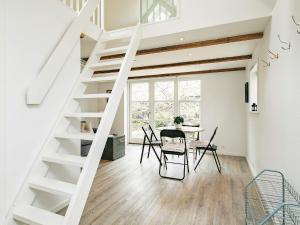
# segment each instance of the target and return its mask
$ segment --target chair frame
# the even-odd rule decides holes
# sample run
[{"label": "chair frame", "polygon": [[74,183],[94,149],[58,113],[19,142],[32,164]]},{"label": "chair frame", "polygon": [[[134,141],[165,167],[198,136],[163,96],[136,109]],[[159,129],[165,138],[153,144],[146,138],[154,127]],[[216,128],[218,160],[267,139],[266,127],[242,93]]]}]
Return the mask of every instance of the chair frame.
[{"label": "chair frame", "polygon": [[[169,151],[161,149],[160,161],[164,156],[166,167],[167,170],[167,164],[172,164],[183,165],[183,176],[179,178],[175,177],[166,176],[161,174],[161,169],[162,165],[159,166],[159,173],[160,177],[169,179],[182,181],[185,177],[186,173],[186,167],[187,165],[187,170],[189,173],[188,149],[187,151],[185,133],[179,130],[178,130],[169,130],[165,129],[160,132],[160,137],[162,141],[164,137],[173,138],[179,138],[184,141],[184,151],[182,152]],[[167,155],[171,155],[184,156],[184,162],[182,163],[174,162],[170,162],[166,160],[167,158],[166,154]],[[163,140],[162,142],[162,147],[163,145]]]},{"label": "chair frame", "polygon": [[[221,166],[217,152],[217,146],[211,144],[217,132],[218,128],[219,127],[216,127],[213,133],[207,146],[203,147],[196,147],[196,151],[199,150],[204,150],[204,151],[201,156],[194,169],[196,172],[196,170],[202,159],[206,153],[207,151],[211,151],[213,155],[217,168],[220,174],[221,172]],[[215,146],[215,148],[213,147]]]},{"label": "chair frame", "polygon": [[[161,165],[162,165],[161,160],[156,151],[152,142],[154,137],[156,141],[159,141],[154,132],[151,126],[149,125],[148,125],[151,132],[150,138],[148,135],[144,127],[142,127],[143,133],[144,131],[144,136],[142,150],[140,160],[140,164],[141,164],[143,159],[145,146],[148,145],[148,151],[147,158],[149,158],[150,154],[150,150],[152,149],[155,154],[155,155],[158,160],[160,164]],[[157,145],[161,148],[161,144]]]}]

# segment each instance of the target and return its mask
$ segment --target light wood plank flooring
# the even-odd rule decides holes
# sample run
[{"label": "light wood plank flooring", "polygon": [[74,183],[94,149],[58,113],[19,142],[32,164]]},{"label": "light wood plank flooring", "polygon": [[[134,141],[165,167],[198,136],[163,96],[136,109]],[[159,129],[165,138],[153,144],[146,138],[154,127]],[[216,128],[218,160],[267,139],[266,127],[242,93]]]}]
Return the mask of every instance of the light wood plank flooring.
[{"label": "light wood plank flooring", "polygon": [[[141,146],[131,145],[126,147],[126,157],[112,162],[103,161],[98,169],[84,212],[81,219],[80,225],[240,225],[244,224],[244,188],[251,177],[250,171],[247,165],[245,158],[240,157],[220,156],[222,167],[222,175],[218,174],[212,155],[206,155],[195,173],[193,169],[194,163],[190,154],[190,172],[182,182],[165,179],[161,179],[158,173],[158,163],[152,152],[149,159],[145,157],[142,166],[139,161]],[[167,172],[172,172],[177,171],[179,176],[180,171],[171,168]]]}]

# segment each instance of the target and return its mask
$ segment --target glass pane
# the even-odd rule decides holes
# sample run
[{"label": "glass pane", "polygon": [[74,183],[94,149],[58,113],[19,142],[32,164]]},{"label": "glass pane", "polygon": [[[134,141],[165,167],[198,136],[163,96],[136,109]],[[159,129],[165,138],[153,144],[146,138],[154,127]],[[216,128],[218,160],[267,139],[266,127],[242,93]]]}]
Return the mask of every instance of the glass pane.
[{"label": "glass pane", "polygon": [[184,123],[192,123],[190,124],[200,123],[200,115],[201,117],[200,110],[200,102],[181,102],[179,103],[180,111],[180,115],[183,116],[184,120],[185,120]]},{"label": "glass pane", "polygon": [[200,100],[201,96],[201,81],[199,80],[189,80],[187,81],[179,81],[179,100]]},{"label": "glass pane", "polygon": [[155,126],[156,128],[161,127],[168,126],[173,124],[174,112],[174,102],[156,102],[155,105],[154,114]]},{"label": "glass pane", "polygon": [[173,100],[174,98],[174,82],[172,81],[164,81],[160,82],[155,82],[155,99],[156,101]]},{"label": "glass pane", "polygon": [[143,132],[141,127],[147,125],[149,122],[149,102],[135,102],[131,103],[131,126],[130,124],[131,130],[131,138],[143,138]]},{"label": "glass pane", "polygon": [[149,99],[149,84],[147,83],[133,83],[131,86],[131,100],[134,101],[148,101]]}]

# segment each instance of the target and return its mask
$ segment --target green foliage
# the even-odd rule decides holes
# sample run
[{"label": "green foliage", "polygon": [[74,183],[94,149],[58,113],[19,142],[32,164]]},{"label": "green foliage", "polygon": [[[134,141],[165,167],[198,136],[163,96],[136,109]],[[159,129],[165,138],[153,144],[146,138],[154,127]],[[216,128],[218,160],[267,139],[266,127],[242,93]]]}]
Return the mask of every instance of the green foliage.
[{"label": "green foliage", "polygon": [[184,118],[181,116],[178,116],[174,117],[174,122],[175,124],[179,124],[184,123]]}]

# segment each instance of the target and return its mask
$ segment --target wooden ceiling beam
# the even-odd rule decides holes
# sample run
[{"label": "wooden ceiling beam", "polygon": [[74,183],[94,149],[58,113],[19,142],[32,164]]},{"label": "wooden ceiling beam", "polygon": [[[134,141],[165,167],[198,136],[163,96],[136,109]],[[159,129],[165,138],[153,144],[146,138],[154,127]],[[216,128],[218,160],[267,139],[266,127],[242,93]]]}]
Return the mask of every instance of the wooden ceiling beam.
[{"label": "wooden ceiling beam", "polygon": [[[138,50],[136,55],[143,55],[159,53],[182,50],[186,49],[204,47],[223,44],[253,40],[259,39],[263,38],[263,32],[258,32],[260,33],[255,33],[226,37],[217,39],[207,40],[189,43],[176,45],[162,47],[154,48],[150,49]],[[125,54],[113,54],[115,55],[102,56],[101,59],[110,59],[121,58],[125,56]]]},{"label": "wooden ceiling beam", "polygon": [[[224,57],[211,59],[207,59],[194,61],[190,61],[175,63],[163,64],[146,66],[138,67],[134,67],[130,70],[133,71],[143,70],[152,69],[157,69],[175,67],[185,66],[198,65],[208,64],[217,63],[234,61],[247,60],[252,58],[252,56],[250,53],[249,55],[245,55],[228,57]],[[119,71],[118,69],[112,69],[114,70],[95,71],[94,75],[95,74],[112,73],[115,73]]]},{"label": "wooden ceiling beam", "polygon": [[215,69],[210,70],[192,71],[187,72],[171,73],[162,74],[148,75],[131,77],[127,78],[130,80],[135,79],[145,79],[154,78],[169,77],[186,76],[204,74],[219,73],[230,72],[241,71],[245,71],[246,69],[246,67],[236,67],[238,68],[233,68]]}]

